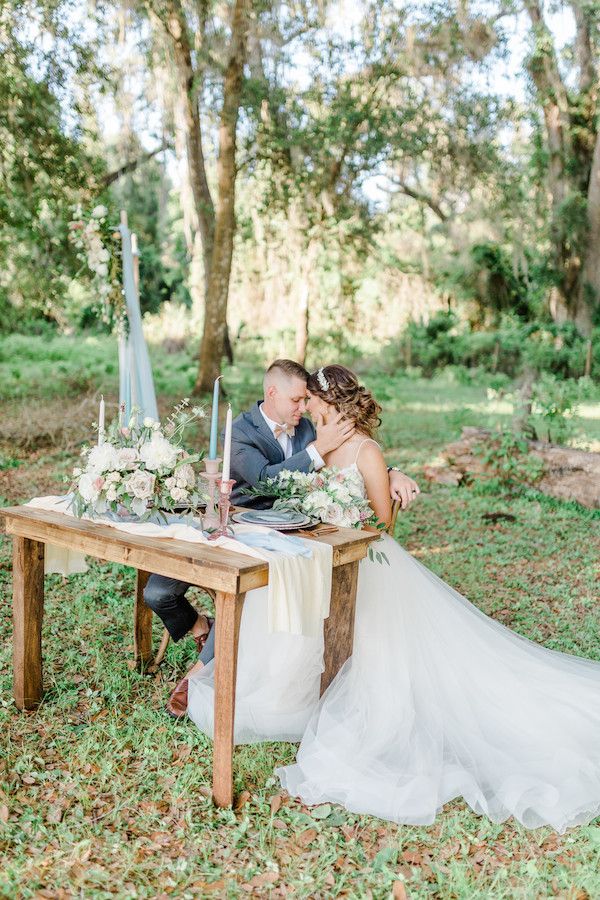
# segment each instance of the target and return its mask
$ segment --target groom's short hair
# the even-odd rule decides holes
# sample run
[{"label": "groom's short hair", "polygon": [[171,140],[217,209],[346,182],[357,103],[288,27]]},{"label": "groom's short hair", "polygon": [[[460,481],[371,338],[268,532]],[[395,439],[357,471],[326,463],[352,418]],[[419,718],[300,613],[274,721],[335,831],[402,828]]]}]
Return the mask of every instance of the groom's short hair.
[{"label": "groom's short hair", "polygon": [[270,365],[265,374],[265,385],[270,383],[272,376],[279,376],[283,375],[290,379],[294,377],[298,378],[306,382],[309,377],[309,373],[301,364],[289,359],[277,359]]}]

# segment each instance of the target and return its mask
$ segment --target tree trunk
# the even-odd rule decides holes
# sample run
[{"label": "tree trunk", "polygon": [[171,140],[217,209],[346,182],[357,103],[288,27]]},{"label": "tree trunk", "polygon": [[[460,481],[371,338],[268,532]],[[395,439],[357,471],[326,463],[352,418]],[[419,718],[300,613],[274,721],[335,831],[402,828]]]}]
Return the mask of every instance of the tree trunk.
[{"label": "tree trunk", "polygon": [[296,328],[295,357],[300,364],[305,365],[309,338],[311,281],[316,263],[319,246],[316,241],[310,239],[308,247],[302,249],[300,257],[301,261],[299,283],[298,311]]},{"label": "tree trunk", "polygon": [[[529,69],[544,116],[548,153],[547,179],[552,202],[550,231],[557,281],[550,293],[550,312],[556,322],[571,321],[585,334],[589,334],[591,327],[590,298],[593,302],[600,283],[600,265],[597,260],[597,251],[600,246],[600,212],[588,209],[588,222],[582,218],[581,229],[565,231],[566,208],[575,209],[578,201],[589,203],[595,186],[589,179],[593,170],[591,144],[596,136],[593,111],[594,102],[589,92],[592,88],[594,77],[591,53],[590,18],[577,2],[573,4],[577,27],[576,50],[579,69],[579,91],[569,92],[560,73],[553,37],[544,19],[540,0],[526,0],[525,5],[532,24],[536,45],[529,62]],[[582,112],[588,108],[587,129],[581,127]],[[592,234],[596,222],[597,235]],[[600,197],[596,202],[600,210]],[[597,193],[600,188],[596,182]]]},{"label": "tree trunk", "polygon": [[219,155],[217,165],[217,195],[214,237],[205,309],[204,331],[201,344],[199,372],[194,390],[198,393],[211,391],[214,380],[220,373],[227,326],[226,317],[235,225],[236,133],[242,91],[249,9],[251,0],[236,0],[232,21],[231,50],[224,81],[222,109],[219,132]]},{"label": "tree trunk", "polygon": [[305,280],[300,286],[297,324],[296,331],[295,354],[296,361],[304,366],[306,362],[306,356],[308,343],[309,333],[310,307],[309,309],[309,283]]},{"label": "tree trunk", "polygon": [[[168,35],[172,48],[179,91],[178,104],[179,119],[184,137],[189,184],[193,199],[194,219],[193,228],[200,231],[204,271],[205,293],[207,293],[215,230],[215,211],[208,184],[202,142],[202,131],[198,101],[203,74],[195,69],[192,56],[192,47],[184,10],[180,0],[170,0],[164,5],[150,1],[148,5],[151,16],[160,23]],[[191,244],[194,255],[198,246],[193,234]],[[185,197],[181,203],[185,207]]]},{"label": "tree trunk", "polygon": [[575,322],[584,335],[590,336],[593,325],[593,309],[598,307],[600,303],[600,130],[596,138],[588,191],[587,204],[587,217],[588,231],[587,242],[580,288],[579,300]]}]

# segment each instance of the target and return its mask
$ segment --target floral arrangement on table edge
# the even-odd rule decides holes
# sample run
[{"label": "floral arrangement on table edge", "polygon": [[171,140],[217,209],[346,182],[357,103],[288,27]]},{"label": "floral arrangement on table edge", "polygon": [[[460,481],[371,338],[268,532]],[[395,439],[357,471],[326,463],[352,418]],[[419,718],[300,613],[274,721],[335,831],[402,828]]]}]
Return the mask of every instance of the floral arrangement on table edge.
[{"label": "floral arrangement on table edge", "polygon": [[85,215],[80,204],[73,209],[73,219],[69,224],[69,238],[78,251],[78,257],[91,274],[93,288],[97,293],[102,320],[108,324],[115,324],[118,329],[124,327],[126,320],[126,307],[122,283],[122,271],[121,254],[114,249],[114,242],[118,235],[115,227],[111,226],[108,220],[109,211],[105,205],[96,205],[90,214]]},{"label": "floral arrangement on table edge", "polygon": [[[367,526],[373,526],[383,531],[386,526],[378,521],[369,502],[363,495],[363,484],[361,476],[351,471],[342,473],[334,467],[325,467],[316,472],[303,473],[299,471],[281,470],[275,477],[269,478],[244,492],[256,496],[276,498],[272,508],[279,509],[292,509],[302,513],[314,520],[342,527],[350,527],[361,528]],[[386,555],[369,545],[368,554],[370,559],[390,563]]]},{"label": "floral arrangement on table edge", "polygon": [[203,407],[189,407],[189,399],[185,398],[168,418],[164,428],[153,418],[145,418],[139,423],[139,411],[134,408],[126,426],[120,424],[123,413],[122,407],[118,421],[111,423],[102,441],[91,447],[84,447],[81,453],[82,463],[73,470],[71,489],[73,495],[72,508],[77,516],[95,516],[111,512],[120,516],[131,514],[143,521],[158,513],[166,521],[165,512],[193,512],[204,499],[198,476],[193,466],[204,458],[204,450],[193,455],[184,449],[181,442],[185,431],[194,421],[206,417]]}]

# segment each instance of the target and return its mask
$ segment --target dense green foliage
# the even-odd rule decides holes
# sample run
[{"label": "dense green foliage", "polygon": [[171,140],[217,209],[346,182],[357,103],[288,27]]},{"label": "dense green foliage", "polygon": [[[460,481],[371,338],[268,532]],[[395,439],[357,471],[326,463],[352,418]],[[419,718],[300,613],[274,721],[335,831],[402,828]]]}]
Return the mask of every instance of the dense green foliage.
[{"label": "dense green foliage", "polygon": [[[570,289],[595,316],[594,288],[581,286],[593,198],[584,196],[597,129],[597,13],[593,4],[564,4],[560,12],[531,1],[524,16],[503,0],[448,5],[366,0],[343,25],[335,2],[288,8],[262,3],[252,20],[239,132],[236,233],[229,310],[230,331],[252,336],[296,333],[291,352],[317,346],[335,332],[364,352],[398,337],[407,322],[414,321],[414,355],[424,370],[444,364],[489,365],[513,375],[523,360],[515,343],[528,328],[555,339],[556,360],[546,359],[552,340],[539,337],[540,367],[572,378],[582,374],[580,339],[561,324],[565,317],[588,336],[579,306],[567,310],[562,294]],[[195,224],[185,166],[186,153],[171,48],[145,3],[97,4],[90,20],[80,0],[8,0],[1,7],[0,124],[0,330],[37,328],[41,317],[63,330],[100,325],[87,274],[66,238],[73,204],[106,202],[116,225],[119,207],[125,207],[141,242],[141,308],[156,313],[167,299],[190,307],[190,326],[198,338],[202,324],[202,264],[194,244]],[[227,11],[181,0],[192,32],[206,10],[212,24],[191,56],[204,86],[198,101],[208,179],[214,179],[217,117],[226,52]],[[554,100],[539,79],[555,66],[555,94],[566,90],[564,173],[554,171],[544,112]],[[421,347],[432,315],[450,304],[463,325],[448,346]],[[591,51],[587,67],[580,51],[586,39]],[[515,28],[522,52],[510,38]]]}]

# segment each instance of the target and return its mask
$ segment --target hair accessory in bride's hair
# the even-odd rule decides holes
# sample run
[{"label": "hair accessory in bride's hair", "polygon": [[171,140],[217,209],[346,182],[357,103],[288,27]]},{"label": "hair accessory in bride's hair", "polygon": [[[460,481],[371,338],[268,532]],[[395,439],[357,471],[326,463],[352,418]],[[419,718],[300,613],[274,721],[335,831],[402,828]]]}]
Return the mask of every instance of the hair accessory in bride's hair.
[{"label": "hair accessory in bride's hair", "polygon": [[328,381],[323,372],[323,366],[318,371],[316,376],[320,386],[323,391],[328,391],[330,386]]}]

